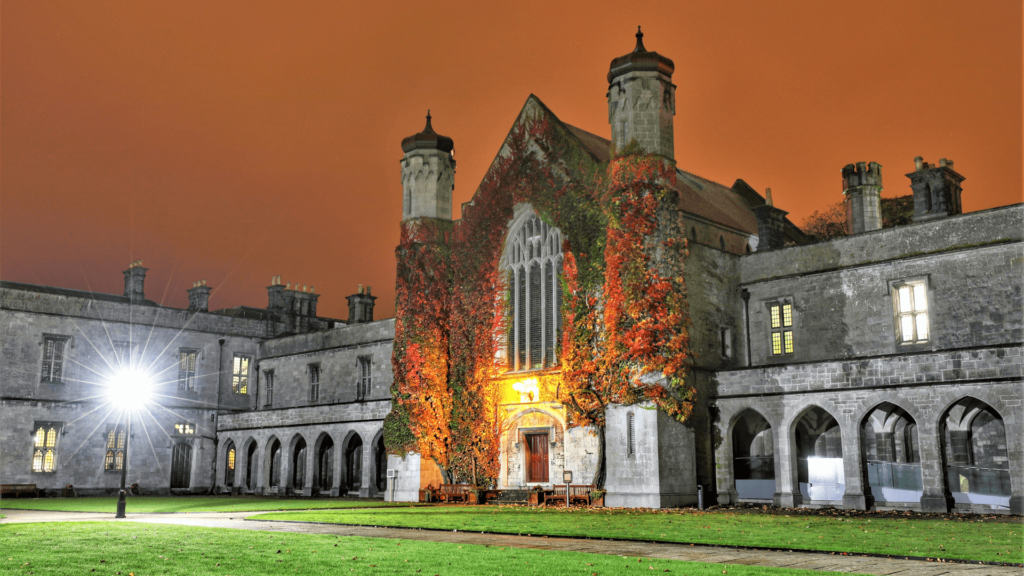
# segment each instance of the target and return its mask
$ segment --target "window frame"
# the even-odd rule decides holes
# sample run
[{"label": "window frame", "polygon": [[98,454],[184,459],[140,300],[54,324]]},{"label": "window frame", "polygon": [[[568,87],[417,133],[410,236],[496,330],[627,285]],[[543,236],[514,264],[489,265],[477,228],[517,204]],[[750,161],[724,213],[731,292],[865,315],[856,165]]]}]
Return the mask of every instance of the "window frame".
[{"label": "window frame", "polygon": [[264,370],[264,407],[271,407],[273,404],[274,387],[275,373],[275,369]]},{"label": "window frame", "polygon": [[[232,360],[232,376],[231,380],[232,392],[236,394],[244,395],[248,395],[248,384],[251,377],[253,363],[253,359],[252,355],[239,353],[234,353]],[[245,361],[245,374],[239,373],[239,360]],[[239,381],[243,382],[240,387]]]},{"label": "window frame", "polygon": [[792,359],[795,354],[795,330],[797,323],[798,312],[792,297],[783,297],[770,300],[764,302],[767,313],[766,325],[768,334],[767,347],[767,359]]},{"label": "window frame", "polygon": [[[57,384],[65,384],[68,382],[66,369],[67,361],[72,340],[72,336],[48,333],[43,333],[41,342],[42,350],[42,357],[40,363],[38,372],[40,379],[40,383]],[[59,366],[59,377],[53,378],[54,372],[55,362],[52,355],[48,360],[47,356],[48,342],[61,343],[61,356],[58,362]],[[56,345],[53,350],[56,351]]]},{"label": "window frame", "polygon": [[321,363],[311,363],[307,365],[307,372],[309,376],[309,397],[308,401],[311,403],[316,403],[320,401],[320,387],[322,376]]},{"label": "window frame", "polygon": [[357,400],[364,400],[369,394],[370,388],[372,385],[372,372],[373,362],[371,356],[360,356],[357,358],[358,364],[358,370],[356,392]]},{"label": "window frame", "polygon": [[[197,383],[199,372],[198,368],[202,350],[194,348],[180,347],[178,351],[178,390],[181,391],[195,392],[197,388]],[[187,354],[194,354],[194,359],[192,369],[182,369],[182,358]]]},{"label": "window frame", "polygon": [[[32,474],[55,474],[58,468],[60,439],[63,434],[63,422],[47,421],[34,421],[32,439],[32,456],[30,460],[30,470]],[[37,470],[36,459],[38,455],[39,463]],[[46,469],[48,460],[50,464],[50,469]],[[39,436],[42,431],[41,442]]]},{"label": "window frame", "polygon": [[[124,455],[128,440],[126,432],[126,426],[123,424],[108,424],[104,436],[105,444],[103,465],[105,473],[120,473],[124,462]],[[113,438],[110,433],[114,434]]]},{"label": "window frame", "polygon": [[185,421],[175,422],[172,427],[174,431],[172,435],[176,437],[183,437],[187,438],[197,436],[196,432],[197,428],[195,422]]},{"label": "window frame", "polygon": [[[892,307],[894,326],[894,340],[897,348],[918,347],[926,347],[934,342],[934,329],[930,313],[932,309],[932,299],[930,284],[928,275],[888,280],[888,286]],[[899,290],[905,287],[910,288],[909,292],[912,310],[905,312],[901,308]],[[914,338],[910,340],[903,340],[902,320],[905,316],[912,319],[911,324]],[[927,335],[925,339],[917,339],[919,327],[917,320],[917,316],[924,316],[927,327]],[[917,295],[914,286],[921,286],[925,304],[922,310],[917,308]]]}]

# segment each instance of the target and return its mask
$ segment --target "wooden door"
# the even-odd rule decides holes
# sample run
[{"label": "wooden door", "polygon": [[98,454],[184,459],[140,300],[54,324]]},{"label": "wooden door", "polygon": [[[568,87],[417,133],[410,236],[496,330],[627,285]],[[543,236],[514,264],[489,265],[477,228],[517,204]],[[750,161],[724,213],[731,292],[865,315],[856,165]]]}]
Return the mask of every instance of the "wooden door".
[{"label": "wooden door", "polygon": [[190,484],[191,460],[192,449],[188,444],[180,443],[174,445],[172,456],[171,479],[171,488],[188,488]]},{"label": "wooden door", "polygon": [[528,473],[527,482],[548,482],[548,433],[542,433],[538,434],[526,434],[527,454],[527,463]]}]

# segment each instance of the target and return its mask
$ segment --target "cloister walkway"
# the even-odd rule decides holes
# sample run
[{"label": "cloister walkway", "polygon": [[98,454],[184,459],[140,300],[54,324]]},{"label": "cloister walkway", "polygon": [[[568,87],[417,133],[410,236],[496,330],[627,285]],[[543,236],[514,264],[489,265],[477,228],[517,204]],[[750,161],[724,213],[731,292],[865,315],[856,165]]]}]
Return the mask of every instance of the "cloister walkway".
[{"label": "cloister walkway", "polygon": [[224,512],[129,514],[126,520],[115,520],[112,514],[19,510],[2,510],[6,517],[0,523],[100,521],[135,522],[298,533],[386,538],[558,551],[568,551],[708,563],[731,564],[880,575],[919,576],[1019,576],[1022,570],[1017,567],[919,561],[860,556],[843,556],[811,552],[748,550],[698,545],[578,539],[561,537],[521,536],[484,533],[454,532],[396,528],[386,528],[300,522],[264,521],[249,518],[265,512]]}]

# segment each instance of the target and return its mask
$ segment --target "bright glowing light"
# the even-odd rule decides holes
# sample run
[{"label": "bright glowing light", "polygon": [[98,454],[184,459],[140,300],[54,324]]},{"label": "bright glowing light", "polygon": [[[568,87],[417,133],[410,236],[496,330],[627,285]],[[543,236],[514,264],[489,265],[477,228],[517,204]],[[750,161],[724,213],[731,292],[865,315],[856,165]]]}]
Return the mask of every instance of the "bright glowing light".
[{"label": "bright glowing light", "polygon": [[520,394],[520,403],[530,403],[539,401],[539,383],[537,378],[530,378],[513,384],[512,388]]},{"label": "bright glowing light", "polygon": [[152,394],[152,383],[149,375],[140,370],[134,369],[118,370],[108,384],[107,396],[110,401],[121,409],[131,410],[141,408],[150,398]]}]

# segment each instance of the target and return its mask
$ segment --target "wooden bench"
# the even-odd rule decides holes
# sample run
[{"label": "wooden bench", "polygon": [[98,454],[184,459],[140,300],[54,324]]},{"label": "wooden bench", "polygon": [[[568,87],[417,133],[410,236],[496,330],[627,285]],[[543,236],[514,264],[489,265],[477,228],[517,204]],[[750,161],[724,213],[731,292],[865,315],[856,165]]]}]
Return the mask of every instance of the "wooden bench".
[{"label": "wooden bench", "polygon": [[0,496],[5,497],[11,497],[12,494],[15,498],[24,494],[32,494],[34,498],[39,496],[39,492],[35,484],[2,484],[0,487]]},{"label": "wooden bench", "polygon": [[442,502],[452,502],[456,501],[467,502],[469,499],[469,494],[474,487],[469,484],[441,484],[438,493],[438,500]]},{"label": "wooden bench", "polygon": [[[568,485],[569,503],[582,503],[588,505],[592,505],[590,493],[595,489],[594,485],[578,485]],[[545,491],[544,504],[550,502],[553,504],[561,503],[565,507],[566,499],[566,485],[556,485],[553,486],[553,490]]]}]

